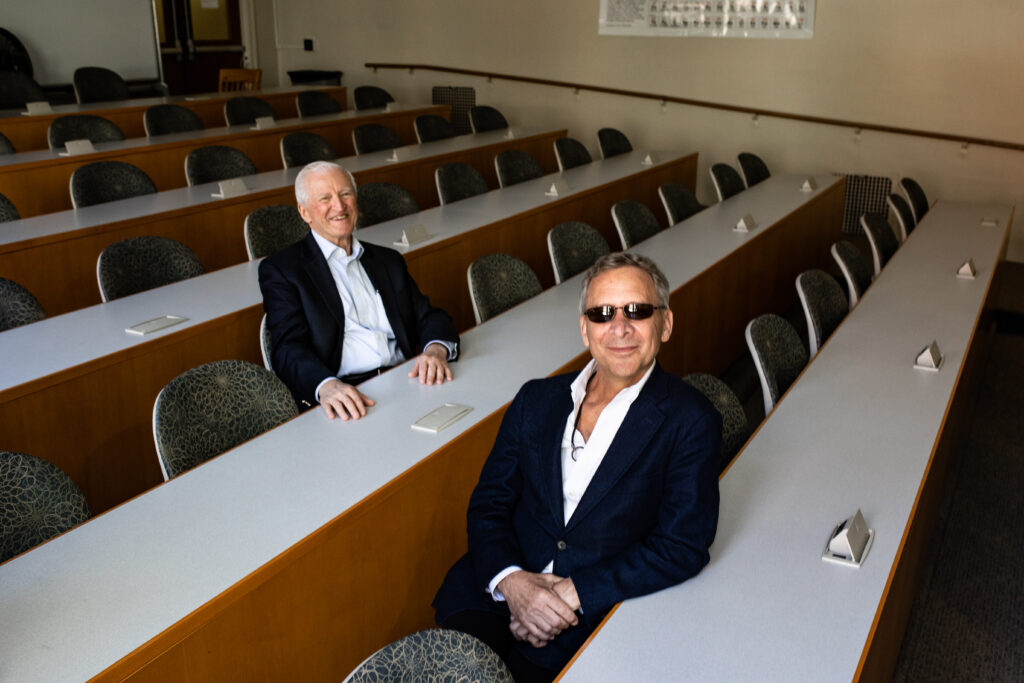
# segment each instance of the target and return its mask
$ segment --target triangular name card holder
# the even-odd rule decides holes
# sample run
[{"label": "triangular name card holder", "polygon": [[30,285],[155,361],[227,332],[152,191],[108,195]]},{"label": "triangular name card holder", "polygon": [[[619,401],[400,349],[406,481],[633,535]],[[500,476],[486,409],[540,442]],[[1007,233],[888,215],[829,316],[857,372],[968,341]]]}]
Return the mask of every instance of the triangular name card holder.
[{"label": "triangular name card holder", "polygon": [[800,188],[800,192],[814,192],[817,188],[817,184],[814,178],[808,177],[804,181]]},{"label": "triangular name card holder", "polygon": [[969,258],[960,265],[956,273],[957,277],[964,279],[976,279],[977,271],[973,258]]},{"label": "triangular name card holder", "polygon": [[401,240],[393,242],[395,246],[407,247],[411,247],[427,241],[430,237],[424,225],[420,224],[415,224],[403,229]]},{"label": "triangular name card holder", "polygon": [[646,166],[652,166],[659,163],[659,159],[657,155],[653,153],[646,153],[641,162],[641,165]]},{"label": "triangular name card holder", "polygon": [[228,180],[220,181],[218,185],[219,192],[210,195],[215,198],[229,198],[239,196],[246,194],[249,190],[242,178],[233,178]]},{"label": "triangular name card holder", "polygon": [[568,193],[570,189],[568,183],[563,179],[557,179],[551,183],[549,188],[544,194],[549,197],[557,197],[562,196]]},{"label": "triangular name card holder", "polygon": [[506,131],[503,137],[506,139],[515,139],[515,133],[514,131],[510,126]]},{"label": "triangular name card holder", "polygon": [[994,217],[983,217],[980,221],[980,225],[984,227],[997,227],[999,224],[999,219]]},{"label": "triangular name card holder", "polygon": [[276,125],[276,120],[271,116],[265,116],[263,117],[257,117],[254,122],[254,124],[251,129],[254,130],[264,130],[274,128]]},{"label": "triangular name card holder", "polygon": [[933,341],[918,354],[916,358],[914,367],[920,369],[932,371],[938,371],[943,362],[944,358],[940,351],[936,341]]},{"label": "triangular name card holder", "polygon": [[740,220],[734,228],[734,231],[745,233],[756,227],[757,224],[751,214],[745,214]]},{"label": "triangular name card holder", "polygon": [[26,103],[26,111],[21,113],[25,115],[35,115],[48,114],[53,112],[53,109],[48,101],[34,101]]},{"label": "triangular name card holder", "polygon": [[822,560],[852,567],[859,568],[863,563],[872,545],[875,531],[868,528],[860,509],[856,513],[851,517],[834,527],[822,555]]},{"label": "triangular name card holder", "polygon": [[66,151],[58,154],[61,156],[73,156],[97,152],[91,140],[87,139],[79,139],[77,140],[70,140],[65,143],[65,147]]},{"label": "triangular name card holder", "polygon": [[390,154],[385,160],[386,163],[396,163],[400,161],[400,157],[398,149],[392,149]]}]

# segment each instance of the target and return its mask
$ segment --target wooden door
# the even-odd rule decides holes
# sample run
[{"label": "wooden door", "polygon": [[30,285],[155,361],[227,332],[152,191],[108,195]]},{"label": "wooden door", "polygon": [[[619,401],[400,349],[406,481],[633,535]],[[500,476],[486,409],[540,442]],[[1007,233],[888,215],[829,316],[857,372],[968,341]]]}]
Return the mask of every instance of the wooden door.
[{"label": "wooden door", "polygon": [[217,91],[219,69],[224,68],[238,68],[243,66],[244,47],[241,38],[241,26],[238,0],[155,0],[164,77],[171,94],[182,95]]}]

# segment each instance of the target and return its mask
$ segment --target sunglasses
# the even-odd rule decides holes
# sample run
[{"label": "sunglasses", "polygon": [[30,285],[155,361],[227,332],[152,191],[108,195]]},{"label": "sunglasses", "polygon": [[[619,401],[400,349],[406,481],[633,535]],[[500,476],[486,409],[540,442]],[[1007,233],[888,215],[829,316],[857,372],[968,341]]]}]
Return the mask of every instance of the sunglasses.
[{"label": "sunglasses", "polygon": [[668,307],[646,303],[630,303],[620,307],[608,305],[592,307],[585,310],[584,314],[592,323],[604,323],[608,322],[614,318],[616,310],[621,309],[626,318],[633,320],[645,320],[653,316],[655,310],[665,309]]}]

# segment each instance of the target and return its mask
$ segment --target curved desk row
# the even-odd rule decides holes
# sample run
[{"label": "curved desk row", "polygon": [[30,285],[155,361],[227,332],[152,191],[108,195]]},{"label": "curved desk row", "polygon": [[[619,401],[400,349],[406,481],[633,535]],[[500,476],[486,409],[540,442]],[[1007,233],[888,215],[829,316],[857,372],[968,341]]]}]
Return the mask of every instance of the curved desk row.
[{"label": "curved desk row", "polygon": [[[96,260],[105,247],[117,241],[138,235],[158,235],[178,240],[195,252],[208,271],[240,263],[247,258],[243,235],[244,218],[254,209],[271,204],[295,204],[293,185],[298,168],[272,171],[243,178],[250,190],[247,194],[222,200],[211,196],[218,190],[217,183],[174,189],[155,194],[8,222],[0,230],[0,274],[31,290],[50,316],[101,302],[96,281]],[[546,173],[557,171],[552,141],[565,135],[565,129],[547,131],[518,129],[514,138],[506,138],[503,130],[398,148],[399,162],[389,162],[390,151],[345,158],[338,160],[355,175],[358,183],[390,181],[408,189],[423,209],[439,204],[433,173],[438,165],[457,161],[470,164],[482,173],[492,189],[498,187],[493,158],[501,150],[516,148],[535,156]]]},{"label": "curved desk row", "polygon": [[[0,567],[0,650],[7,653],[4,673],[17,680],[101,679],[168,680],[269,679],[338,680],[381,645],[432,623],[431,599],[443,575],[465,547],[465,505],[507,402],[526,379],[582,366],[585,354],[578,335],[578,276],[465,333],[453,383],[425,388],[406,379],[407,364],[370,381],[362,387],[378,404],[359,422],[327,421],[320,410],[311,411]],[[756,309],[794,300],[793,275],[828,260],[828,244],[840,234],[844,182],[822,174],[816,193],[799,193],[800,176],[777,176],[662,232],[634,248],[659,262],[669,279],[677,325],[673,343],[662,348],[661,361],[674,372],[717,371],[718,345],[741,347],[746,312],[722,300],[734,294]],[[414,431],[407,425],[447,400],[473,406],[470,414],[436,436]],[[746,235],[729,229],[746,213],[753,214],[761,226]],[[689,331],[713,316],[728,338]],[[789,250],[789,244],[806,241],[809,250]],[[771,259],[770,274],[759,265]]]},{"label": "curved desk row", "polygon": [[146,109],[161,104],[174,104],[188,108],[196,114],[207,128],[221,127],[225,123],[224,104],[227,99],[245,95],[259,98],[271,105],[280,120],[297,117],[296,97],[299,92],[310,90],[326,92],[336,99],[344,111],[346,107],[347,89],[340,86],[313,86],[272,88],[249,92],[206,93],[201,95],[140,98],[123,101],[54,106],[52,113],[28,116],[19,111],[7,110],[0,112],[0,131],[11,141],[18,152],[48,149],[47,133],[50,123],[58,117],[75,114],[85,114],[101,116],[115,123],[128,138],[144,137],[143,115]]},{"label": "curved desk row", "polygon": [[[703,681],[879,681],[891,678],[933,523],[947,465],[971,381],[990,331],[984,313],[1013,218],[1014,207],[941,201],[932,208],[721,479],[721,518],[710,564],[697,577],[670,589],[621,604],[563,675],[561,681],[693,679]],[[833,525],[861,510],[876,536],[860,570],[823,562],[821,555]],[[945,356],[938,373],[914,368],[916,355],[934,339]],[[977,264],[977,279],[958,279],[956,269],[969,257]],[[982,225],[985,217],[998,219],[997,226]]]},{"label": "curved desk row", "polygon": [[70,177],[79,166],[99,161],[118,161],[133,164],[149,174],[159,192],[187,186],[184,166],[187,155],[196,148],[211,145],[228,145],[246,154],[260,173],[283,168],[279,142],[286,134],[298,132],[316,133],[328,140],[340,157],[353,156],[352,130],[359,125],[376,122],[393,128],[406,146],[417,141],[414,126],[415,117],[424,114],[449,116],[448,105],[407,105],[391,104],[388,109],[343,112],[335,114],[280,120],[272,127],[257,130],[248,125],[214,128],[198,131],[96,144],[94,153],[63,157],[60,152],[43,150],[0,156],[0,190],[15,206],[23,218],[72,208],[69,189]]},{"label": "curved desk row", "polygon": [[[240,358],[261,364],[258,342],[262,305],[255,263],[248,262],[178,283],[51,318],[0,333],[0,429],[5,447],[38,455],[60,466],[80,485],[94,511],[102,511],[158,484],[162,480],[156,460],[151,428],[152,404],[161,388],[176,375],[198,364],[225,358]],[[405,252],[405,259],[424,292],[453,315],[459,330],[470,327],[473,321],[465,277],[469,262],[501,246],[532,263],[547,284],[553,283],[544,233],[567,215],[610,219],[609,207],[616,200],[633,196],[650,202],[661,183],[672,180],[693,186],[698,155],[665,154],[663,163],[650,167],[640,165],[641,152],[550,175],[529,185],[534,191],[499,190],[359,231],[362,240],[390,246],[409,222],[424,224],[433,239]],[[147,337],[128,335],[124,328],[167,314],[183,316],[189,321]],[[565,179],[573,191],[557,199],[544,196],[544,189],[557,177]],[[53,407],[73,401],[74,409],[61,411],[59,429],[54,429]]]}]

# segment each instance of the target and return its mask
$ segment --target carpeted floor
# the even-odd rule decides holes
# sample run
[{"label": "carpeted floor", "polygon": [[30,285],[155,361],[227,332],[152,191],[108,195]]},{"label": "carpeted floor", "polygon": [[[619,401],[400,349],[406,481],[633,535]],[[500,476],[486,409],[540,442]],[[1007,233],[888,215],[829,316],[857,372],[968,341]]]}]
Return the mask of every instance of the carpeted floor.
[{"label": "carpeted floor", "polygon": [[924,572],[911,613],[893,680],[901,682],[964,681],[1024,681],[1024,418],[1024,314],[1004,312],[998,316],[999,324],[980,383],[967,438],[955,456]]}]

